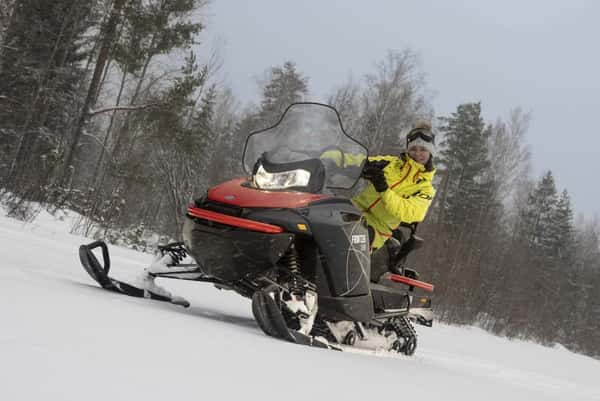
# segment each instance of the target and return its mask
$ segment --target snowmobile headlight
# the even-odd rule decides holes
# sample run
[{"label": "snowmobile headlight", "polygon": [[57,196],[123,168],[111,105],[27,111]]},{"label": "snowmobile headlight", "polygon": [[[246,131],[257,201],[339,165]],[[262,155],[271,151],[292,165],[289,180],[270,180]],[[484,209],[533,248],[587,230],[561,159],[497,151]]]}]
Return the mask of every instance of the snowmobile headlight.
[{"label": "snowmobile headlight", "polygon": [[260,165],[257,170],[254,176],[254,182],[256,186],[261,189],[283,189],[293,187],[303,187],[308,186],[311,176],[310,172],[303,169],[299,169],[282,172],[270,173],[266,171],[262,165]]}]

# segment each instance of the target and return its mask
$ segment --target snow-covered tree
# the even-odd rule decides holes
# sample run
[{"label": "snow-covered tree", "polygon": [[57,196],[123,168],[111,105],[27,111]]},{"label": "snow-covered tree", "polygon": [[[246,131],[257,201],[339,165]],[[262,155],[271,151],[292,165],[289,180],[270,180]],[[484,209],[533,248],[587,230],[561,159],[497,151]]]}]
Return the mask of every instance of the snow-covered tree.
[{"label": "snow-covered tree", "polygon": [[72,110],[77,109],[80,101],[80,86],[85,78],[83,62],[86,56],[85,35],[91,24],[96,1],[62,0],[53,1],[35,0],[25,0],[15,2],[0,44],[0,145],[4,149],[0,154],[0,177],[2,184],[25,198],[43,200],[45,195],[39,190],[51,181],[54,168],[60,164],[73,117]]},{"label": "snow-covered tree", "polygon": [[437,160],[442,179],[438,195],[441,209],[440,214],[444,220],[444,224],[458,230],[463,227],[473,225],[479,217],[479,211],[486,206],[485,201],[489,194],[492,176],[489,172],[491,164],[489,159],[488,142],[489,132],[486,128],[481,113],[481,103],[466,103],[458,106],[457,111],[450,116],[440,118],[442,124],[439,128],[443,135],[440,154]]},{"label": "snow-covered tree", "polygon": [[265,128],[276,123],[289,105],[296,102],[302,101],[308,93],[308,78],[303,76],[297,69],[295,63],[291,61],[287,61],[281,66],[272,67],[268,75],[267,81],[262,88],[262,98],[260,108],[260,112],[258,118],[263,126],[255,128]]},{"label": "snow-covered tree", "polygon": [[493,260],[498,250],[495,244],[500,233],[501,203],[498,196],[497,186],[490,168],[488,141],[490,130],[486,127],[482,117],[480,103],[468,103],[459,106],[451,116],[441,118],[440,132],[444,135],[437,161],[438,171],[441,179],[438,185],[434,222],[428,230],[434,237],[434,279],[443,283],[440,288],[443,295],[449,318],[472,320],[490,298],[489,286]]}]

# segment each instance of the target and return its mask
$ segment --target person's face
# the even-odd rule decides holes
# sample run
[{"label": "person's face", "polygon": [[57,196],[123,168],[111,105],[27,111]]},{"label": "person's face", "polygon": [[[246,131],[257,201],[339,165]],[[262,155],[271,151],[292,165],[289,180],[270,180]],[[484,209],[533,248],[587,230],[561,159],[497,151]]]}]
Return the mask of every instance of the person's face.
[{"label": "person's face", "polygon": [[410,157],[417,162],[421,164],[426,164],[430,157],[430,153],[425,147],[416,145],[415,146],[411,146],[408,151]]}]

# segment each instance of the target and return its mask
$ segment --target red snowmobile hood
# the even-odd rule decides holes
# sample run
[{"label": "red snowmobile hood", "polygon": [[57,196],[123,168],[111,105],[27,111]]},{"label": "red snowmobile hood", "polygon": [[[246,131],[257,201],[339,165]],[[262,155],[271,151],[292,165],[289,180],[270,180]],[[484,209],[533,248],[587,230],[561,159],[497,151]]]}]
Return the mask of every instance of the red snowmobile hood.
[{"label": "red snowmobile hood", "polygon": [[310,203],[319,200],[333,197],[333,195],[317,194],[299,192],[267,191],[253,188],[242,185],[249,181],[245,178],[237,178],[218,185],[212,188],[208,192],[208,199],[217,202],[234,205],[239,207],[258,208],[297,208],[306,206]]}]

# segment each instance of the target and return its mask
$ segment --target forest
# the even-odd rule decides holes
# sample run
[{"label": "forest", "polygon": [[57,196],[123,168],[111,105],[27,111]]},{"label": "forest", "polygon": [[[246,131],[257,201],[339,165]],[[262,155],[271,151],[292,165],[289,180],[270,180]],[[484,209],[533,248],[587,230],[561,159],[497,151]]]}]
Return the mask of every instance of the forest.
[{"label": "forest", "polygon": [[[0,200],[11,216],[26,221],[33,219],[41,206],[50,211],[72,209],[82,216],[74,231],[89,236],[99,236],[143,250],[150,250],[149,233],[178,240],[187,204],[215,184],[243,173],[240,160],[244,142],[249,132],[272,125],[291,102],[312,100],[310,79],[293,60],[282,60],[281,65],[265,66],[265,79],[257,84],[260,102],[243,105],[217,77],[221,61],[216,54],[198,54],[204,28],[199,12],[208,4],[203,0],[0,0]],[[418,120],[431,120],[437,133],[439,151],[435,157],[437,194],[425,222],[419,226],[419,235],[427,240],[424,248],[412,255],[410,261],[425,280],[436,284],[435,302],[438,319],[455,324],[474,324],[505,337],[529,339],[548,345],[559,343],[574,351],[600,358],[600,257],[598,220],[575,216],[567,189],[557,188],[551,170],[540,177],[533,176],[526,136],[531,115],[518,106],[493,121],[484,121],[480,100],[459,104],[451,115],[436,115],[426,90],[426,81],[417,52],[411,49],[389,50],[371,71],[358,79],[339,82],[326,101],[339,111],[346,131],[369,147],[370,154],[398,154],[404,150],[402,136]]]}]

